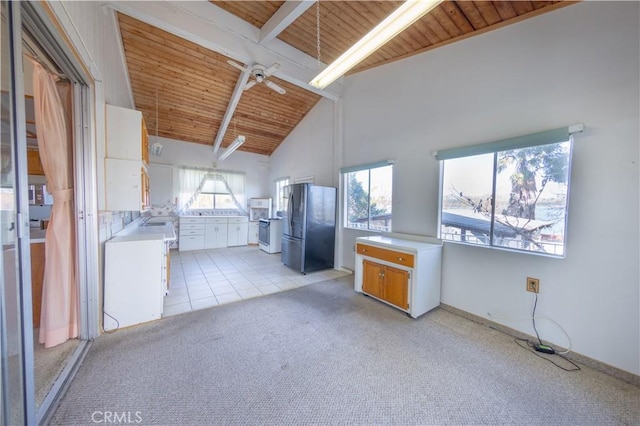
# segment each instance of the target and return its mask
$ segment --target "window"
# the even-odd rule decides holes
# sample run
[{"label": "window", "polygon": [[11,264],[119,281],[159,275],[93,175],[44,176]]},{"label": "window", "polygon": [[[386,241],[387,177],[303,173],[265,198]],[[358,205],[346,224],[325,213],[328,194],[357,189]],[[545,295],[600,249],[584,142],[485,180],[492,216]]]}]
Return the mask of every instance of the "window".
[{"label": "window", "polygon": [[231,209],[243,212],[245,200],[244,190],[245,186],[245,174],[236,172],[226,171],[214,171],[203,169],[198,169],[182,168],[179,175],[180,183],[180,214],[185,211],[191,209]]},{"label": "window", "polygon": [[223,181],[219,180],[206,180],[202,185],[201,191],[198,194],[190,208],[193,209],[235,209],[237,208],[229,191]]},{"label": "window", "polygon": [[288,195],[287,187],[289,184],[289,177],[285,178],[280,178],[275,181],[275,211],[286,211],[288,204]]},{"label": "window", "polygon": [[451,241],[540,253],[556,256],[564,256],[565,248],[572,136],[566,127],[562,133],[557,130],[466,148],[438,152],[438,159],[442,160],[442,186],[440,239]]},{"label": "window", "polygon": [[387,162],[379,164],[343,169],[345,193],[345,211],[344,226],[348,228],[384,231],[392,231],[392,189],[393,167]]}]

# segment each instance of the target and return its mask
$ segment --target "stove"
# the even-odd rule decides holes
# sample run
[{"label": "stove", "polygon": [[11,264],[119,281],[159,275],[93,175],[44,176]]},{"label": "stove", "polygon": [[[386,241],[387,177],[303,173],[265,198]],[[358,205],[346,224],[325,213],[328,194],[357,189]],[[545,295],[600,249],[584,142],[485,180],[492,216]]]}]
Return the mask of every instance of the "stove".
[{"label": "stove", "polygon": [[259,228],[258,241],[260,249],[268,253],[281,253],[282,225],[282,218],[270,218],[268,219],[259,219]]}]

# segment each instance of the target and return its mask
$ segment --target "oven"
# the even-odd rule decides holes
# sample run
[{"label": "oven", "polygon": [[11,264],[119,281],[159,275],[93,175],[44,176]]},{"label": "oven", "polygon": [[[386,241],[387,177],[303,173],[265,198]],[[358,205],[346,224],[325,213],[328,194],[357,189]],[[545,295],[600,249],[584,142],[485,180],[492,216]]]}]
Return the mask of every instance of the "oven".
[{"label": "oven", "polygon": [[282,224],[282,220],[278,218],[272,219],[260,219],[259,223],[258,242],[259,248],[268,253],[277,253],[281,252]]}]

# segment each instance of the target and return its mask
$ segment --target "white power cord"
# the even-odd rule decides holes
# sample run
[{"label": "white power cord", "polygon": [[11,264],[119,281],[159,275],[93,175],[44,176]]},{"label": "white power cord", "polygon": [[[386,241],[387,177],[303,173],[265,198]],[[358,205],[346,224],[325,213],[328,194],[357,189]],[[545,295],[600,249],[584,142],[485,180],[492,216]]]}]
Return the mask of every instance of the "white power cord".
[{"label": "white power cord", "polygon": [[562,332],[566,337],[569,343],[567,350],[561,352],[559,351],[556,353],[561,354],[565,354],[569,353],[572,349],[572,342],[568,334],[557,322],[550,318],[546,317],[540,317],[514,318],[502,317],[493,315],[491,312],[487,312],[487,314],[490,318],[495,319],[509,321],[521,321],[542,320],[546,320],[556,325]]}]

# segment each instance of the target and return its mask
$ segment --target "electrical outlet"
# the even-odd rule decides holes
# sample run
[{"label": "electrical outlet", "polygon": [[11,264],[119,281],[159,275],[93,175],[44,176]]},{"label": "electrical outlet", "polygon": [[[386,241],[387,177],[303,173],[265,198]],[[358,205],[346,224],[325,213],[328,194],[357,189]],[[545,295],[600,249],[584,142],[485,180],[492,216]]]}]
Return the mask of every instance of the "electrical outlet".
[{"label": "electrical outlet", "polygon": [[539,293],[539,286],[540,284],[539,279],[535,278],[527,277],[526,290],[530,292]]}]

